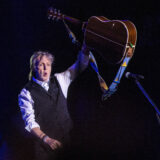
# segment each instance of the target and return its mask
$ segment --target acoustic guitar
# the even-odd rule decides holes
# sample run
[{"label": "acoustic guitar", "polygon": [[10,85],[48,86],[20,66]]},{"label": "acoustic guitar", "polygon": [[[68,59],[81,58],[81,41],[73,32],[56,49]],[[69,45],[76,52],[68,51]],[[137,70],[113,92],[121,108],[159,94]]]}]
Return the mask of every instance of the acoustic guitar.
[{"label": "acoustic guitar", "polygon": [[[132,57],[135,49],[137,38],[137,31],[135,26],[131,21],[127,20],[110,20],[103,16],[93,16],[89,18],[87,22],[83,22],[75,18],[62,14],[58,11],[56,9],[50,8],[48,11],[48,18],[54,20],[55,18],[58,19],[67,21],[76,24],[81,25],[84,32],[84,41],[88,47],[94,50],[102,56],[106,62],[114,64],[118,64],[121,63],[126,56],[131,57]],[[132,49],[132,52],[127,53],[130,48]]]}]

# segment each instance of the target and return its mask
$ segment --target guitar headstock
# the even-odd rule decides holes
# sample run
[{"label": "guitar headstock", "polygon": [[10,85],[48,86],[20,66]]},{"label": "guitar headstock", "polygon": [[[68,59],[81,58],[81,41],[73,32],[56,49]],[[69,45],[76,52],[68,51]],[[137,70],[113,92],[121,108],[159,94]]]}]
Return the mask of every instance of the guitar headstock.
[{"label": "guitar headstock", "polygon": [[55,20],[55,19],[57,20],[61,19],[59,20],[62,20],[64,19],[64,15],[62,14],[61,14],[60,10],[58,10],[54,8],[52,8],[52,7],[48,9],[48,19]]}]

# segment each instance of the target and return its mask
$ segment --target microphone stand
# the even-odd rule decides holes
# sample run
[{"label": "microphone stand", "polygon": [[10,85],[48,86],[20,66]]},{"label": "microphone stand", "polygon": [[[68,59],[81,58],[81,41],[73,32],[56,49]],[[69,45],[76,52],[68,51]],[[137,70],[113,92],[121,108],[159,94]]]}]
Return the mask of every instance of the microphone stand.
[{"label": "microphone stand", "polygon": [[144,89],[136,77],[135,82],[140,90],[141,90],[144,95],[148,100],[153,107],[155,109],[157,118],[160,125],[160,111],[156,105],[147,93]]}]

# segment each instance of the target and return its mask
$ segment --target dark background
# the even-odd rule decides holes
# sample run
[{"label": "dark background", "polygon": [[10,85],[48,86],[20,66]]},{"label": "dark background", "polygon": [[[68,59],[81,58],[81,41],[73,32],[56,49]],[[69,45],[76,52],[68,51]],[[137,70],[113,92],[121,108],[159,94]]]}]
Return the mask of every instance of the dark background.
[{"label": "dark background", "polygon": [[[158,34],[160,23],[160,16],[158,4],[153,1],[142,2],[137,0],[135,1],[120,1],[116,0],[108,1],[104,0],[100,1],[83,0],[79,1],[67,0],[69,1],[59,0],[36,0],[32,1],[28,0],[7,0],[1,1],[0,7],[1,23],[0,28],[1,64],[1,81],[0,130],[0,159],[4,160],[21,159],[31,159],[23,155],[26,151],[30,155],[29,145],[31,145],[28,139],[24,138],[26,134],[18,105],[18,95],[20,91],[27,82],[29,70],[29,59],[35,50],[47,50],[55,54],[56,60],[53,72],[61,72],[75,62],[79,48],[72,44],[62,21],[56,22],[47,20],[47,9],[51,6],[61,10],[61,12],[86,22],[90,16],[104,16],[110,19],[116,19],[121,20],[126,19],[131,21],[136,25],[138,36],[135,53],[126,70],[133,73],[144,75],[145,79],[140,81],[142,85],[155,103],[159,106],[159,75],[160,61],[159,50],[160,40]],[[96,75],[90,67],[84,72],[83,72],[69,88],[68,104],[70,112],[75,124],[74,137],[77,143],[85,149],[87,153],[97,153],[98,156],[103,155],[113,160],[130,159],[143,159],[156,160],[160,159],[159,153],[160,143],[160,125],[156,117],[155,111],[151,104],[146,99],[133,81],[122,77],[118,90],[114,95],[104,102],[101,101],[101,93]],[[114,77],[118,66],[106,64],[100,56],[96,55],[100,71],[107,83],[110,84]],[[83,40],[83,34],[79,28],[71,25],[79,38]]]}]

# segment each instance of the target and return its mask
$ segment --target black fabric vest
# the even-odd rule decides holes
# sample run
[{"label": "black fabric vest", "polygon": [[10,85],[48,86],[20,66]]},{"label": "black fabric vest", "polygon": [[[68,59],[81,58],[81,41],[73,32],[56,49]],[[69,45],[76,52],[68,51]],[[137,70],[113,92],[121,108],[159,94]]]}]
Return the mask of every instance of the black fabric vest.
[{"label": "black fabric vest", "polygon": [[49,137],[62,141],[65,136],[68,135],[72,127],[72,121],[69,114],[67,106],[67,101],[64,96],[62,92],[61,88],[55,76],[50,79],[49,89],[48,92],[42,87],[38,84],[33,81],[28,82],[25,88],[30,91],[32,98],[34,102],[35,119],[36,121],[40,126],[41,130],[45,132]]}]

